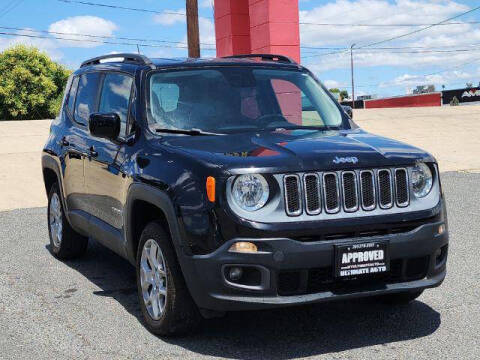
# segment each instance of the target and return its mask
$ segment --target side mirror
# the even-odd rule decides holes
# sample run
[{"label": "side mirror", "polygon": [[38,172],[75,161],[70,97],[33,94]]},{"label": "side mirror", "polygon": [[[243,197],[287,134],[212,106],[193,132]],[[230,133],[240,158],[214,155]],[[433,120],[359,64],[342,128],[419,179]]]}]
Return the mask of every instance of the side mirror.
[{"label": "side mirror", "polygon": [[352,119],[353,119],[353,111],[351,107],[346,105],[342,105],[342,107],[345,113]]},{"label": "side mirror", "polygon": [[109,139],[110,140],[115,140],[118,138],[120,131],[120,119],[117,113],[92,113],[89,118],[89,129],[91,134],[96,137]]}]

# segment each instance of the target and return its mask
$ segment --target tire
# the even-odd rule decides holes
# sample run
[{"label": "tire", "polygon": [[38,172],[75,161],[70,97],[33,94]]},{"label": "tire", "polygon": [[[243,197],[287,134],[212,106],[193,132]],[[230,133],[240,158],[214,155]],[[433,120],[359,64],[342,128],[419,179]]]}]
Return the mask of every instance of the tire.
[{"label": "tire", "polygon": [[156,335],[169,336],[193,332],[198,327],[201,317],[198,309],[191,297],[179,265],[169,236],[159,222],[151,222],[146,226],[141,235],[138,248],[136,261],[138,294],[141,310],[148,330]]},{"label": "tire", "polygon": [[423,292],[423,290],[419,290],[417,291],[413,291],[396,293],[379,296],[378,298],[382,303],[392,305],[398,305],[407,304],[418,298]]},{"label": "tire", "polygon": [[54,183],[51,188],[48,198],[47,219],[50,241],[51,251],[55,257],[62,260],[73,259],[81,256],[86,252],[88,244],[88,238],[84,237],[75,231],[70,225],[65,215],[60,193],[58,183]]}]

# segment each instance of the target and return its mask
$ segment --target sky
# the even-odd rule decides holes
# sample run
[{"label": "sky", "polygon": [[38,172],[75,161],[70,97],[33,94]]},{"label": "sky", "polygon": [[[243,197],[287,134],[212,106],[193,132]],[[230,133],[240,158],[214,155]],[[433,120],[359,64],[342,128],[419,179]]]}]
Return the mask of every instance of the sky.
[{"label": "sky", "polygon": [[[480,9],[452,20],[455,24],[436,26],[423,30],[428,24],[434,24],[468,11],[480,5],[479,0],[299,0],[300,14],[300,29],[302,64],[308,67],[329,87],[337,87],[351,92],[350,67],[350,46],[354,43],[355,81],[355,95],[375,94],[380,97],[404,94],[419,85],[434,84],[438,90],[443,86],[447,89],[464,87],[467,82],[477,85],[480,81]],[[186,57],[186,26],[184,13],[185,0],[96,0],[84,1],[110,5],[146,9],[150,12],[135,11],[81,4],[71,0],[0,0],[0,51],[18,43],[33,45],[48,53],[53,59],[75,70],[84,59],[104,54],[118,52],[137,52],[137,42],[143,54],[152,57]],[[215,56],[215,41],[213,17],[213,0],[198,0],[202,56],[208,57]],[[422,30],[395,40],[383,42],[388,39],[409,33],[415,30]],[[64,34],[82,34],[90,37]],[[41,38],[28,37],[24,35],[45,37]]]}]

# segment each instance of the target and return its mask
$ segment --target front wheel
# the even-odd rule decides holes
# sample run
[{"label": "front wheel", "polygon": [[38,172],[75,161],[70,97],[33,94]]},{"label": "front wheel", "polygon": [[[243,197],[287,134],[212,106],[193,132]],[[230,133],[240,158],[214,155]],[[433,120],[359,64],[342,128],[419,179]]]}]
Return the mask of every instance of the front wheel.
[{"label": "front wheel", "polygon": [[156,222],[152,222],[147,225],[142,233],[139,243],[136,265],[137,269],[137,285],[140,304],[147,328],[153,333],[159,335],[175,335],[193,331],[200,322],[200,315],[198,309],[193,301],[186,285],[172,245],[168,235],[160,224]]}]

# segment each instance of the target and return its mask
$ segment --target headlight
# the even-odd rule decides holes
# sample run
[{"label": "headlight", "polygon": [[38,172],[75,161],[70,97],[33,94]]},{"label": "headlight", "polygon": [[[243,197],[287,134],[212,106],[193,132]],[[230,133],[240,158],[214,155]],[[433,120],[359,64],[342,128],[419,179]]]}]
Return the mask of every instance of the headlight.
[{"label": "headlight", "polygon": [[432,187],[433,182],[432,173],[429,167],[424,163],[419,163],[412,168],[412,177],[411,181],[414,194],[417,198],[421,198],[426,196],[430,191]]},{"label": "headlight", "polygon": [[263,207],[266,203],[269,197],[269,187],[267,181],[262,175],[254,174],[246,174],[238,177],[233,183],[232,194],[236,204],[244,210],[249,211],[255,211]]}]

